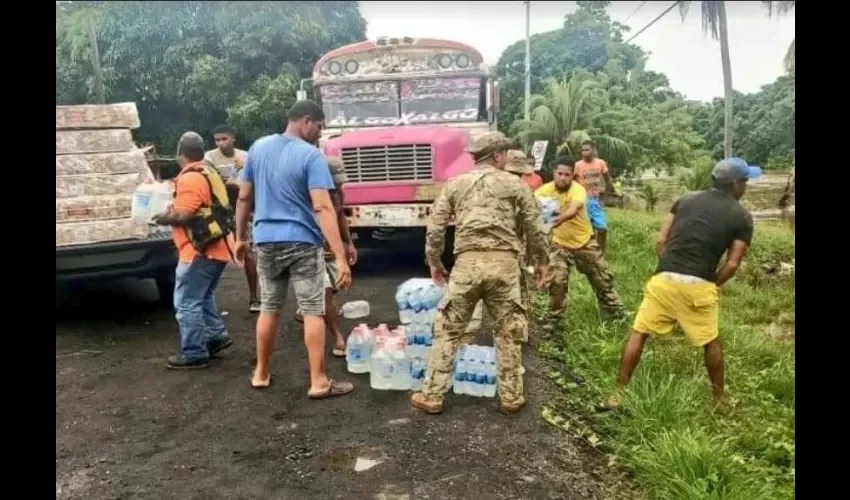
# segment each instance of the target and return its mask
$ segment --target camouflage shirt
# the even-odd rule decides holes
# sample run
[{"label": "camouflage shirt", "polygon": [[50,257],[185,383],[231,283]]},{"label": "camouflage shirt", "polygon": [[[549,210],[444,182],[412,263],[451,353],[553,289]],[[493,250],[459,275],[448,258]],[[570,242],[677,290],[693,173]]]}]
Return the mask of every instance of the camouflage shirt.
[{"label": "camouflage shirt", "polygon": [[445,232],[450,220],[456,220],[454,253],[459,254],[468,251],[488,251],[497,250],[514,252],[518,255],[524,254],[526,245],[522,240],[522,235],[526,236],[530,260],[536,264],[547,264],[548,242],[540,227],[540,210],[530,191],[516,175],[497,169],[488,162],[480,162],[477,169],[452,179],[447,182],[432,206],[426,239],[426,255],[429,266],[438,266],[445,247]]}]

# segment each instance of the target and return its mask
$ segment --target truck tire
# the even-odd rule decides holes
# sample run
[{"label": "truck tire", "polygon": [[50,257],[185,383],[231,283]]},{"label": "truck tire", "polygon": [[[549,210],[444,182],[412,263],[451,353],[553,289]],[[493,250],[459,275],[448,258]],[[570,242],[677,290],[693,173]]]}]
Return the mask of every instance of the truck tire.
[{"label": "truck tire", "polygon": [[162,270],[155,278],[156,286],[159,298],[159,303],[163,306],[173,307],[173,298],[175,283],[175,273],[174,269]]}]

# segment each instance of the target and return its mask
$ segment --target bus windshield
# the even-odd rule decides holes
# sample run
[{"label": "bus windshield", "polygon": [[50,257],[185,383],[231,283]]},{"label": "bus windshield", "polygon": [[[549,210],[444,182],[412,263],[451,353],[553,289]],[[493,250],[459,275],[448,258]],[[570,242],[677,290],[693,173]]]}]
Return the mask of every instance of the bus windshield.
[{"label": "bus windshield", "polygon": [[358,126],[397,125],[427,123],[475,121],[479,119],[482,102],[482,83],[480,78],[421,78],[401,81],[357,82],[337,84],[325,84],[320,87],[320,96],[326,117],[327,127]]}]

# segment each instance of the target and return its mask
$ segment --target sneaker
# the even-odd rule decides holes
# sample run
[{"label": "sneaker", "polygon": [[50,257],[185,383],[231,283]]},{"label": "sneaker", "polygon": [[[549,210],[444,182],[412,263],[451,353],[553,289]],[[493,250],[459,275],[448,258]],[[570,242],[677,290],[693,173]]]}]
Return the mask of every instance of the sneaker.
[{"label": "sneaker", "polygon": [[211,340],[208,344],[208,350],[210,357],[214,356],[220,352],[232,346],[234,341],[229,337],[225,337],[217,339]]},{"label": "sneaker", "polygon": [[254,313],[259,313],[261,310],[261,305],[260,301],[256,300],[252,300],[249,304],[249,312]]},{"label": "sneaker", "polygon": [[442,413],[443,409],[442,403],[429,402],[422,391],[412,394],[411,401],[412,406],[429,414],[438,414]]},{"label": "sneaker", "polygon": [[209,362],[209,358],[189,359],[186,358],[182,355],[176,355],[174,356],[169,356],[167,363],[168,369],[199,369],[206,368]]}]

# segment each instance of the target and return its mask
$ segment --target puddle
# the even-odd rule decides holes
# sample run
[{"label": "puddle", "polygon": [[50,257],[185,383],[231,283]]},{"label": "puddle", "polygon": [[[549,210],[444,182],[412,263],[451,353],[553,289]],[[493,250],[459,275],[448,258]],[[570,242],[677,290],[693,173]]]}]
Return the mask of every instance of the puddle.
[{"label": "puddle", "polygon": [[362,447],[347,447],[334,450],[321,458],[322,469],[334,472],[349,471],[361,472],[371,469],[380,464],[385,460],[383,453],[376,448]]}]

